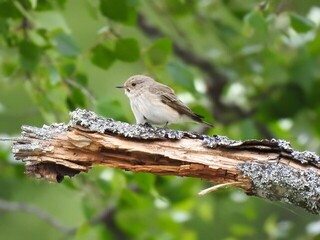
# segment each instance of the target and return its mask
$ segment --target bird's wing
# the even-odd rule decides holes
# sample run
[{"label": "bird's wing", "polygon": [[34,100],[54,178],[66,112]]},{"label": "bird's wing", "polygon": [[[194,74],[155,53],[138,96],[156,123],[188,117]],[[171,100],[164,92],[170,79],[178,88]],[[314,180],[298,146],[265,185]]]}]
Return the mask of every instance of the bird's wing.
[{"label": "bird's wing", "polygon": [[165,85],[161,84],[157,84],[150,87],[151,92],[157,92],[160,96],[161,101],[169,106],[174,109],[181,114],[187,115],[187,116],[196,121],[201,122],[203,117],[197,114],[193,113],[189,107],[185,105],[182,101],[178,99],[173,90]]}]

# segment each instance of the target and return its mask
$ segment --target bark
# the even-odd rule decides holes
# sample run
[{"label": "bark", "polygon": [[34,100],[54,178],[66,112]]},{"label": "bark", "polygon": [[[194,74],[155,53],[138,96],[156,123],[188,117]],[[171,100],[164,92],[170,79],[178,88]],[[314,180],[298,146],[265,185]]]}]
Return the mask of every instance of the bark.
[{"label": "bark", "polygon": [[22,136],[16,139],[13,144],[13,152],[16,159],[26,162],[26,173],[31,176],[57,182],[61,182],[65,176],[73,176],[79,173],[88,171],[95,165],[113,167],[135,172],[145,172],[162,175],[170,175],[199,178],[222,186],[233,185],[245,190],[247,194],[289,203],[299,206],[315,214],[319,214],[320,208],[320,158],[314,153],[308,151],[300,152],[293,150],[287,141],[274,139],[266,140],[249,140],[241,141],[231,140],[224,136],[210,136],[189,132],[155,128],[149,126],[133,125],[100,117],[92,112],[79,109],[71,113],[71,119],[68,124],[58,123],[40,128],[28,126],[22,126]]}]

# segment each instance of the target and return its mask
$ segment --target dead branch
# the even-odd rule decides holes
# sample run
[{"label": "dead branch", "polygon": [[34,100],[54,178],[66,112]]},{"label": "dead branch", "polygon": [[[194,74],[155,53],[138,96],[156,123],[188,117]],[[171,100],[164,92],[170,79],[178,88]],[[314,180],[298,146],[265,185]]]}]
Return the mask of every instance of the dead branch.
[{"label": "dead branch", "polygon": [[93,165],[100,165],[119,168],[129,171],[200,178],[222,186],[233,185],[244,189],[248,194],[293,204],[316,214],[320,213],[320,158],[314,153],[306,151],[300,152],[293,150],[288,142],[274,139],[268,140],[249,140],[241,141],[231,140],[224,136],[215,135],[212,137],[195,133],[167,129],[153,128],[148,126],[134,125],[100,117],[92,112],[79,109],[71,113],[71,121],[67,124],[54,124],[40,128],[26,126],[22,126],[22,136],[14,140],[13,151],[15,158],[26,162],[26,173],[31,176],[59,182],[63,180],[64,176],[73,176],[81,172],[87,172]]}]

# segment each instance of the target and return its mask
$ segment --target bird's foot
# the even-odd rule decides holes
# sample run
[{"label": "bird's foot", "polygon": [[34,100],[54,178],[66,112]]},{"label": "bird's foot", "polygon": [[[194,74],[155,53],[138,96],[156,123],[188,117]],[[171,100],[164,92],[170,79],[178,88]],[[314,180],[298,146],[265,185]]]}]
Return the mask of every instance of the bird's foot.
[{"label": "bird's foot", "polygon": [[154,128],[150,123],[146,122],[140,125],[142,125],[142,126],[150,128]]}]

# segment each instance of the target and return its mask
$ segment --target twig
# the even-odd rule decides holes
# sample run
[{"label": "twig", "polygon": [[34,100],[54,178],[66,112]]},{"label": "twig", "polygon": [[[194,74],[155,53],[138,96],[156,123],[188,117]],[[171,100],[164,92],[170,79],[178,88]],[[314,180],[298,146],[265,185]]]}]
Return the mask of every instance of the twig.
[{"label": "twig", "polygon": [[216,191],[221,188],[223,188],[229,186],[235,186],[243,184],[242,182],[233,182],[229,183],[226,183],[213,186],[209,188],[207,188],[203,190],[202,190],[197,194],[200,195],[204,195],[208,193]]},{"label": "twig", "polygon": [[17,202],[13,202],[2,199],[0,199],[0,210],[5,211],[16,212],[20,211],[32,214],[43,220],[53,227],[59,231],[64,233],[68,233],[73,230],[73,228],[67,226],[58,219],[54,217],[45,211],[37,207],[27,203]]},{"label": "twig", "polygon": [[93,104],[96,102],[95,96],[91,93],[88,89],[77,82],[71,79],[64,79],[64,81],[70,85],[79,89],[84,95],[88,97]]},{"label": "twig", "polygon": [[17,141],[20,139],[18,138],[6,138],[0,137],[0,141]]}]

